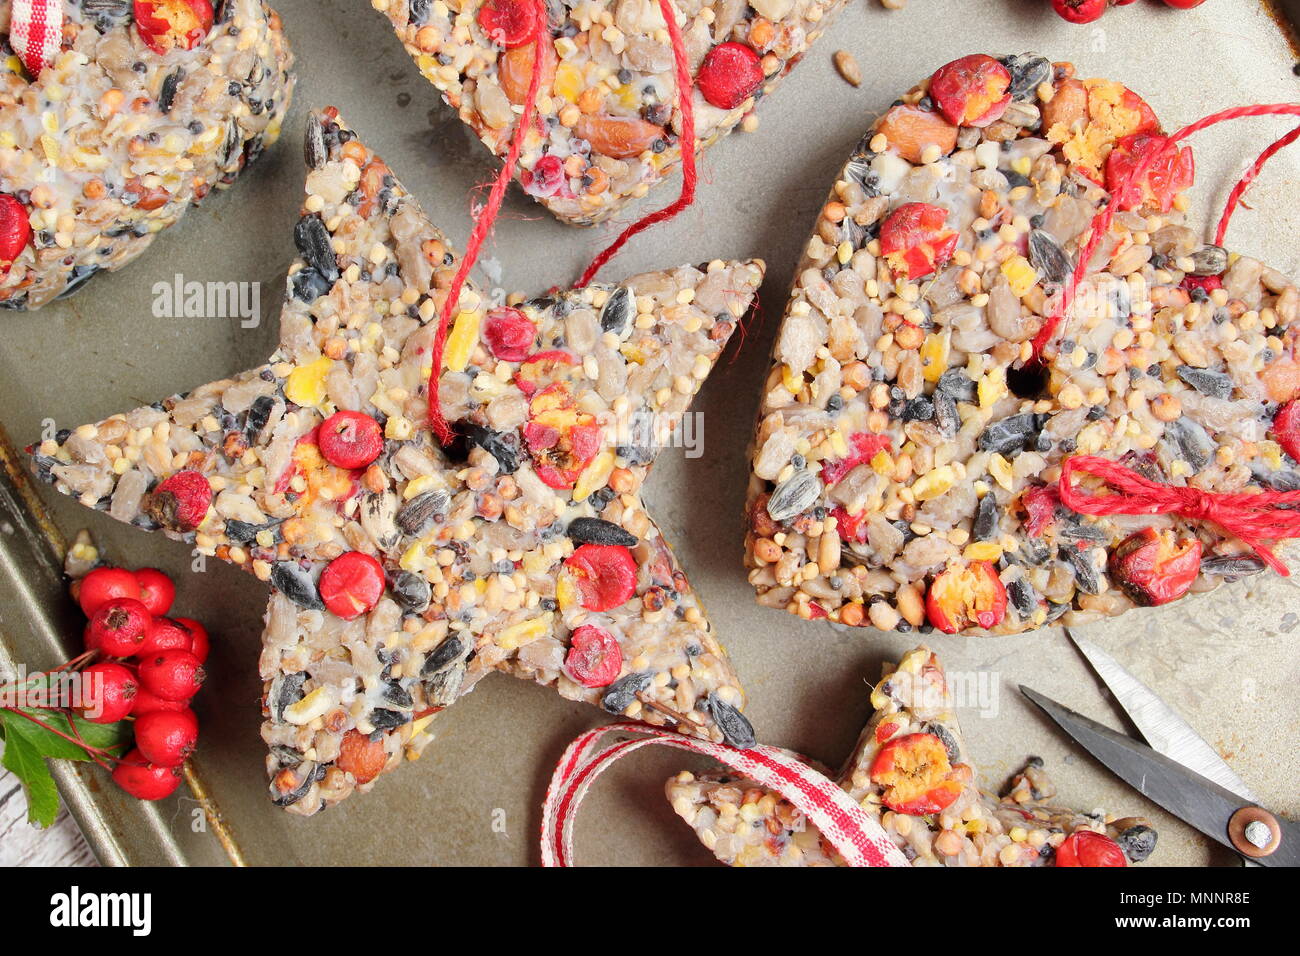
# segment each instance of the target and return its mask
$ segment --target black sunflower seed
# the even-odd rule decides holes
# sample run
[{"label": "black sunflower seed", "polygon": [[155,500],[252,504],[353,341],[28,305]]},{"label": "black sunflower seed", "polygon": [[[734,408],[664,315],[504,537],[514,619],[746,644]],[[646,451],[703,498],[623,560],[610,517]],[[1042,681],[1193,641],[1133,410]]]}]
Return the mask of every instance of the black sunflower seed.
[{"label": "black sunflower seed", "polygon": [[429,607],[431,599],[431,586],[427,579],[420,575],[405,571],[401,571],[392,579],[391,588],[394,598],[405,612],[419,614]]},{"label": "black sunflower seed", "polygon": [[321,168],[326,162],[328,157],[323,128],[319,116],[312,112],[308,118],[304,141],[304,159],[308,168],[313,170]]},{"label": "black sunflower seed", "polygon": [[1237,555],[1235,556],[1217,556],[1204,560],[1201,565],[1201,571],[1206,574],[1224,577],[1235,577],[1251,575],[1261,572],[1266,566],[1263,560],[1253,555]]},{"label": "black sunflower seed", "polygon": [[450,506],[450,498],[445,491],[437,490],[420,494],[404,504],[395,519],[398,527],[406,536],[419,537],[434,523],[445,519]]},{"label": "black sunflower seed", "polygon": [[390,730],[402,726],[411,720],[411,715],[384,708],[377,708],[369,714],[371,723],[377,731]]},{"label": "black sunflower seed", "polygon": [[1032,413],[1021,413],[993,423],[982,432],[978,440],[978,446],[981,451],[987,451],[1005,455],[1021,451],[1035,442],[1046,421],[1046,415]]},{"label": "black sunflower seed", "polygon": [[410,693],[397,681],[391,680],[384,683],[384,700],[398,708],[409,709],[413,706],[413,699]]},{"label": "black sunflower seed", "polygon": [[756,745],[756,740],[752,725],[740,711],[713,693],[709,693],[706,703],[707,708],[728,744],[739,749],[749,749]]},{"label": "black sunflower seed", "polygon": [[164,77],[158,100],[159,109],[164,114],[168,114],[172,109],[179,86],[185,74],[183,69],[179,68]]},{"label": "black sunflower seed", "polygon": [[1087,594],[1097,594],[1101,592],[1101,585],[1100,576],[1092,558],[1091,549],[1080,549],[1071,545],[1060,548],[1060,553],[1071,565],[1075,572],[1075,583],[1077,588]]},{"label": "black sunflower seed", "polygon": [[1038,597],[1034,589],[1025,578],[1017,578],[1008,585],[1008,594],[1014,607],[1022,618],[1028,618],[1034,613],[1038,605]]},{"label": "black sunflower seed", "polygon": [[1030,232],[1028,244],[1030,262],[1043,276],[1049,283],[1063,283],[1074,269],[1073,262],[1053,235],[1041,229],[1035,229]]},{"label": "black sunflower seed", "polygon": [[421,678],[427,679],[443,669],[462,656],[465,646],[464,638],[453,634],[445,639],[427,658],[421,670]]},{"label": "black sunflower seed", "polygon": [[1143,825],[1135,825],[1126,829],[1118,836],[1117,841],[1124,852],[1131,862],[1136,863],[1146,860],[1155,849],[1157,842],[1157,832],[1149,826]]},{"label": "black sunflower seed", "polygon": [[303,696],[303,686],[307,678],[306,673],[301,671],[283,675],[279,680],[274,699],[271,703],[276,722],[283,722],[284,709],[300,700]]},{"label": "black sunflower seed", "polygon": [[923,725],[922,731],[933,735],[938,738],[945,748],[950,763],[956,764],[961,762],[961,750],[955,734],[944,724],[933,721]]},{"label": "black sunflower seed", "polygon": [[307,264],[328,280],[331,284],[339,278],[337,262],[329,232],[320,216],[313,214],[302,217],[295,226],[294,233],[295,246]]},{"label": "black sunflower seed", "polygon": [[603,331],[622,335],[630,326],[635,310],[635,306],[631,290],[626,287],[619,287],[610,294],[601,312],[600,319],[600,324]]},{"label": "black sunflower seed", "polygon": [[590,543],[608,545],[620,545],[631,548],[637,544],[638,538],[616,524],[595,517],[579,517],[570,522],[566,534],[577,544]]},{"label": "black sunflower seed", "polygon": [[271,585],[301,607],[312,610],[324,610],[325,606],[320,596],[315,582],[309,570],[301,568],[295,561],[280,561],[273,564],[270,577]]},{"label": "black sunflower seed", "polygon": [[609,713],[622,714],[636,699],[636,695],[648,689],[652,681],[652,674],[645,672],[636,672],[627,675],[617,680],[607,688],[600,705]]},{"label": "black sunflower seed", "polygon": [[999,530],[999,510],[993,494],[989,492],[978,502],[974,519],[972,533],[976,541],[982,542],[991,540],[998,536]]},{"label": "black sunflower seed", "polygon": [[1224,372],[1182,365],[1177,368],[1176,373],[1181,380],[1201,393],[1214,398],[1227,399],[1231,396],[1234,388],[1233,380]]}]

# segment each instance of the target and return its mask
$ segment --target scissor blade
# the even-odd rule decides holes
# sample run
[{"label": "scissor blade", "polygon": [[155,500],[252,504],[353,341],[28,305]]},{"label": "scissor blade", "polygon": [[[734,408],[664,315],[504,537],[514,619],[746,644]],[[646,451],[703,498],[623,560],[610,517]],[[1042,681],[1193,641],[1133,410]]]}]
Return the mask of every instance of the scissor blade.
[{"label": "scissor blade", "polygon": [[[1231,848],[1227,830],[1229,819],[1236,810],[1254,803],[1203,777],[1176,761],[1131,738],[1079,714],[1022,685],[1019,689],[1049,716],[1071,737],[1114,773],[1145,796],[1213,839]],[[1300,827],[1282,821],[1285,836],[1276,852],[1258,862],[1268,865],[1300,866]]]},{"label": "scissor blade", "polygon": [[1258,799],[1244,782],[1212,747],[1175,711],[1106,652],[1092,642],[1077,636],[1067,629],[1066,633],[1110,690],[1152,749],[1247,800],[1257,804]]}]

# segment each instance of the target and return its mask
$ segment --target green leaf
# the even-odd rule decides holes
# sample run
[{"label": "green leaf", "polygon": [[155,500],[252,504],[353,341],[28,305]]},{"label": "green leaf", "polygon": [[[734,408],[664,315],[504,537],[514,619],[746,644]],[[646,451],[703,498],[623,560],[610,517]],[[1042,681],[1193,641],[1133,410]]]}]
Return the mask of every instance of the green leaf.
[{"label": "green leaf", "polygon": [[[28,822],[47,828],[52,825],[57,815],[59,807],[57,789],[45,761],[36,750],[21,733],[10,732],[7,736],[3,753],[0,763],[24,784],[28,799]],[[15,724],[10,723],[8,728],[12,731]]]},{"label": "green leaf", "polygon": [[7,714],[7,722],[11,735],[20,735],[43,757],[81,761],[93,759],[83,747],[22,716],[29,713],[49,727],[69,736],[80,735],[87,745],[101,749],[108,749],[122,744],[126,736],[126,724],[97,725],[75,717],[72,721],[63,712],[22,710]]}]

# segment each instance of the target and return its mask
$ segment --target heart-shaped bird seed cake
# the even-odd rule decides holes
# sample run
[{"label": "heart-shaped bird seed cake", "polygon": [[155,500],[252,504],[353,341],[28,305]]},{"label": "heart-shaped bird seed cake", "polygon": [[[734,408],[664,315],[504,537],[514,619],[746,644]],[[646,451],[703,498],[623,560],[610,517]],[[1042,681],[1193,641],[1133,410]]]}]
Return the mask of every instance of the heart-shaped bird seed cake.
[{"label": "heart-shaped bird seed cake", "polygon": [[[536,103],[541,123],[524,144],[516,175],[525,191],[565,222],[584,226],[603,221],[673,172],[680,162],[682,129],[673,47],[659,0],[582,0],[573,4],[532,0],[477,0],[451,5],[430,0],[370,0],[388,19],[421,71],[495,155],[505,157],[524,103],[538,50],[544,59]],[[845,0],[717,0],[711,3],[674,3],[685,57],[695,88],[692,100],[698,150],[702,150],[730,132],[803,56]]]},{"label": "heart-shaped bird seed cake", "polygon": [[242,567],[271,586],[260,664],[271,798],[296,813],[311,814],[373,784],[378,775],[420,755],[431,718],[496,670],[534,681],[613,713],[714,741],[753,746],[742,690],[716,634],[640,496],[663,431],[675,428],[763,280],[761,262],[718,262],[638,275],[623,281],[496,303],[469,284],[463,289],[438,378],[441,405],[460,436],[452,447],[441,447],[426,426],[436,320],[457,268],[457,255],[382,161],[329,109],[307,121],[307,196],[293,234],[300,256],[291,268],[277,351],[266,365],[61,434],[32,450],[36,474],[84,504]]},{"label": "heart-shaped bird seed cake", "polygon": [[[1148,820],[1136,817],[1118,818],[1096,810],[1086,813],[1049,804],[1057,792],[1040,759],[1032,758],[999,797],[979,789],[955,711],[952,692],[938,658],[924,645],[906,654],[897,666],[887,665],[870,698],[875,710],[837,781],[873,815],[914,866],[1122,866],[1146,859],[1156,847],[1157,834]],[[846,864],[817,828],[778,794],[734,774],[684,772],[669,780],[665,789],[675,811],[693,828],[703,844],[722,862],[737,866],[841,866]]]},{"label": "heart-shaped bird seed cake", "polygon": [[[746,560],[760,603],[799,615],[885,629],[1017,633],[1057,621],[1078,624],[1178,598],[1278,563],[1267,543],[1298,534],[1287,491],[1299,488],[1300,368],[1293,355],[1300,294],[1289,279],[1258,261],[1202,242],[1182,217],[1194,172],[1191,148],[1170,144],[1148,104],[1117,81],[1077,78],[1073,67],[1027,54],[1007,57],[967,56],[942,67],[879,118],[844,166],[804,251],[763,391],[748,494]],[[1052,323],[1098,215],[1111,203],[1114,214],[1058,327]]]}]

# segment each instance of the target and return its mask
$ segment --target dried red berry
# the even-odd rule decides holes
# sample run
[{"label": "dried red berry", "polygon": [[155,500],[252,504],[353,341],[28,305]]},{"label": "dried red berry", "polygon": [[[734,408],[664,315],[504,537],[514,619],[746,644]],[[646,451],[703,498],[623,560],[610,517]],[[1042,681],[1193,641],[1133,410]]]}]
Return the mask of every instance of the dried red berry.
[{"label": "dried red berry", "polygon": [[550,350],[529,355],[522,363],[515,377],[515,383],[526,396],[532,396],[541,388],[549,384],[554,384],[566,374],[564,370],[571,368],[577,364],[575,358],[570,353],[560,350]]},{"label": "dried red berry", "polygon": [[957,246],[958,236],[956,232],[945,228],[948,212],[945,208],[921,202],[909,202],[898,206],[885,220],[880,229],[881,252],[894,273],[909,279],[921,278],[933,274],[950,259]]},{"label": "dried red berry", "polygon": [[895,812],[911,815],[938,813],[951,804],[961,793],[963,785],[959,775],[955,773],[943,743],[938,736],[928,733],[914,733],[895,738],[885,743],[874,759],[870,771],[871,781],[883,788],[882,802]]},{"label": "dried red berry", "polygon": [[25,206],[12,195],[0,193],[0,275],[7,274],[13,263],[29,242],[32,234],[28,212]]},{"label": "dried red berry", "polygon": [[179,711],[151,711],[136,718],[134,731],[136,747],[151,764],[166,767],[180,766],[191,755],[197,743],[199,728],[198,720],[193,711],[187,708]]},{"label": "dried red berry", "polygon": [[[1167,212],[1172,208],[1177,195],[1190,187],[1195,179],[1195,163],[1191,147],[1171,148],[1169,137],[1149,132],[1139,132],[1120,139],[1107,157],[1105,167],[1107,188],[1112,192],[1121,210],[1129,210],[1148,204],[1162,212]],[[1133,183],[1132,178],[1139,165],[1152,162],[1142,181]]]},{"label": "dried red berry", "polygon": [[881,450],[888,450],[891,446],[891,438],[887,435],[868,432],[860,432],[852,435],[849,440],[852,449],[846,458],[823,461],[821,478],[824,485],[829,486],[836,484],[858,465],[870,462]]},{"label": "dried red berry", "polygon": [[161,525],[172,530],[183,532],[193,531],[202,523],[213,500],[212,488],[207,478],[200,472],[193,470],[184,470],[176,473],[159,484],[148,497],[144,510]]},{"label": "dried red berry", "polygon": [[987,561],[976,561],[965,567],[951,567],[937,576],[929,588],[926,601],[927,616],[931,624],[943,633],[955,633],[968,627],[993,628],[1004,619],[1007,606],[1007,593],[994,566]]},{"label": "dried red berry", "polygon": [[1192,538],[1177,541],[1171,531],[1158,532],[1151,527],[1128,536],[1116,547],[1109,560],[1109,570],[1123,591],[1138,604],[1152,606],[1168,603],[1185,595],[1199,574],[1203,549],[1200,541]]},{"label": "dried red berry", "polygon": [[526,169],[521,172],[520,180],[525,192],[532,196],[544,198],[559,194],[568,182],[562,159],[552,154],[548,154],[538,159],[530,171]]},{"label": "dried red berry", "polygon": [[1296,460],[1300,462],[1300,400],[1294,400],[1286,403],[1279,409],[1273,421],[1272,430],[1274,438],[1287,454]]},{"label": "dried red berry", "polygon": [[570,648],[565,660],[566,670],[573,679],[584,686],[593,688],[607,686],[618,678],[622,665],[622,651],[616,639],[608,631],[594,625],[581,625],[573,631],[570,637]]},{"label": "dried red berry", "polygon": [[581,606],[592,611],[606,611],[623,604],[635,595],[637,579],[637,565],[629,549],[621,545],[583,544],[564,563],[579,593]]},{"label": "dried red berry", "polygon": [[207,630],[203,625],[191,618],[180,617],[175,619],[175,623],[184,628],[190,633],[192,642],[190,650],[202,663],[207,660],[210,649],[210,640]]},{"label": "dried red berry", "polygon": [[352,550],[333,560],[322,572],[319,583],[320,596],[329,610],[340,618],[351,620],[371,610],[378,602],[384,591],[385,581],[383,567],[375,557]]},{"label": "dried red berry", "polygon": [[1192,9],[1202,4],[1206,0],[1164,0],[1167,6],[1177,9]]},{"label": "dried red berry", "polygon": [[1010,71],[1001,63],[987,54],[971,54],[946,64],[934,73],[930,82],[929,93],[937,108],[950,122],[959,126],[986,127],[1000,118],[1012,99],[1008,91],[1011,81]]},{"label": "dried red berry", "polygon": [[1188,274],[1183,277],[1179,287],[1189,292],[1199,289],[1207,293],[1223,288],[1222,278],[1218,275],[1203,276]]},{"label": "dried red berry", "polygon": [[537,4],[529,0],[486,0],[479,9],[477,17],[480,26],[492,41],[509,50],[532,42],[541,27]]},{"label": "dried red berry", "polygon": [[156,53],[164,54],[173,49],[191,50],[203,40],[213,25],[213,6],[210,0],[133,0],[134,16],[138,32],[148,47]]},{"label": "dried red berry", "polygon": [[90,620],[90,641],[107,655],[122,658],[134,655],[143,645],[151,629],[153,620],[144,604],[134,598],[115,598],[100,606]]},{"label": "dried red berry", "polygon": [[530,417],[523,429],[523,437],[539,478],[550,487],[563,490],[571,489],[582,471],[600,449],[601,429],[594,416],[577,408],[564,383],[554,383],[536,395],[530,403]]},{"label": "dried red berry", "polygon": [[141,600],[153,615],[160,616],[167,614],[175,599],[175,585],[165,573],[155,568],[144,568],[134,571],[133,575],[139,586]]},{"label": "dried red berry", "polygon": [[1084,24],[1096,21],[1103,15],[1107,7],[1107,0],[1052,0],[1052,7],[1057,14],[1069,22],[1079,24]]},{"label": "dried red berry", "polygon": [[153,801],[163,799],[175,792],[181,782],[181,771],[179,767],[167,767],[149,764],[138,748],[128,753],[112,772],[112,779],[125,791],[140,800]]},{"label": "dried red berry", "polygon": [[1056,521],[1056,511],[1060,504],[1059,493],[1055,486],[1036,486],[1026,490],[1021,497],[1021,503],[1026,512],[1024,528],[1031,536],[1039,537]]},{"label": "dried red berry", "polygon": [[191,650],[193,642],[190,632],[174,620],[164,617],[154,619],[143,641],[136,652],[140,658],[167,650]]},{"label": "dried red berry", "polygon": [[113,662],[101,662],[86,668],[79,674],[82,689],[78,708],[87,721],[99,724],[109,724],[119,722],[132,712],[134,702],[140,690],[137,678],[125,665]]},{"label": "dried red berry", "polygon": [[377,421],[369,415],[354,411],[339,411],[327,418],[319,428],[317,441],[322,456],[329,462],[337,467],[351,470],[365,468],[377,459],[384,449],[384,434]]},{"label": "dried red berry", "polygon": [[145,690],[166,700],[176,701],[189,699],[198,691],[206,675],[197,657],[185,650],[167,650],[143,659],[139,666],[140,681]]},{"label": "dried red berry", "polygon": [[1106,835],[1089,830],[1079,830],[1068,836],[1056,850],[1055,859],[1055,867],[1124,867],[1128,865],[1127,859],[1120,845]]},{"label": "dried red berry", "polygon": [[88,617],[93,615],[100,606],[109,601],[118,598],[142,599],[142,594],[138,580],[132,572],[123,568],[101,567],[91,571],[78,583],[77,600],[83,611]]},{"label": "dried red berry", "polygon": [[714,46],[706,55],[696,76],[696,85],[706,101],[719,109],[730,110],[737,108],[755,93],[763,82],[764,74],[759,55],[749,46],[736,42],[727,42]]},{"label": "dried red berry", "polygon": [[493,356],[499,360],[511,362],[520,362],[527,358],[533,347],[537,336],[536,326],[519,310],[506,307],[493,310],[487,314],[484,326],[484,337]]}]

